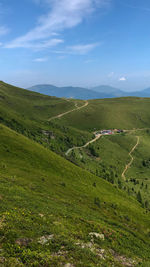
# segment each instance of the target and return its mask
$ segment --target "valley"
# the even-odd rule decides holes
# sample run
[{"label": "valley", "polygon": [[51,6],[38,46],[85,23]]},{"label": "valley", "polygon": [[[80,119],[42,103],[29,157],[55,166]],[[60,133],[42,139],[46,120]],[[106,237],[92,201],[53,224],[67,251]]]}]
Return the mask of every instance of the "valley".
[{"label": "valley", "polygon": [[[51,97],[28,91],[0,82],[0,192],[0,266],[54,266],[88,267],[101,266],[107,267],[140,266],[147,267],[150,263],[149,249],[150,245],[150,132],[149,126],[150,120],[149,112],[150,104],[149,98],[125,98],[90,100],[86,101]],[[115,134],[107,134],[111,130]],[[122,129],[117,132],[115,129]]]}]

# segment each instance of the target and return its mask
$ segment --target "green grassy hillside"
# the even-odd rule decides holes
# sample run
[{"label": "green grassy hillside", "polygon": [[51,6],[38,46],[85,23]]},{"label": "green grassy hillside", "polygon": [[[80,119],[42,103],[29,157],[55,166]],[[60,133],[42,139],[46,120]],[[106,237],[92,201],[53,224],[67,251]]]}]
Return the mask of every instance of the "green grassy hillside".
[{"label": "green grassy hillside", "polygon": [[[149,195],[150,190],[149,177],[150,173],[149,164],[150,159],[149,150],[150,143],[149,134],[149,129],[137,130],[143,128],[149,128],[150,117],[148,112],[150,104],[150,99],[126,98],[89,101],[88,105],[81,109],[72,112],[60,118],[49,119],[58,115],[85,105],[84,101],[61,99],[45,96],[14,87],[0,81],[0,180],[1,184],[0,191],[0,266],[58,266],[83,267],[108,266],[150,266],[149,250],[150,246],[150,230]],[[117,135],[103,137],[85,148],[73,150],[67,157],[75,165],[50,151],[50,149],[64,156],[69,147],[82,146],[94,137],[93,131],[106,128],[138,129]],[[131,159],[129,153],[137,141],[138,135],[140,142],[133,154],[134,160],[132,164],[125,174],[126,180],[122,179],[122,172]]]},{"label": "green grassy hillside", "polygon": [[4,110],[6,109],[6,102],[7,104],[7,111],[9,114],[9,119],[14,115],[18,116],[20,120],[21,120],[23,116],[24,122],[25,122],[32,119],[33,121],[37,122],[47,120],[52,117],[69,110],[73,108],[74,108],[74,100],[67,101],[67,100],[54,97],[47,96],[39,94],[22,89],[13,86],[2,82],[0,82],[0,97],[1,109]]},{"label": "green grassy hillside", "polygon": [[76,112],[77,113],[71,113],[61,119],[62,124],[68,125],[76,128],[84,130],[91,131],[102,129],[120,128],[125,129],[141,128],[145,128],[150,127],[150,112],[149,114],[150,106],[150,98],[139,98],[129,97],[127,98],[106,99],[100,100],[89,100],[89,104],[86,108]]},{"label": "green grassy hillside", "polygon": [[[103,178],[108,181],[120,188],[126,191],[130,195],[137,197],[138,192],[140,191],[142,196],[142,205],[150,210],[150,137],[149,130],[138,130],[130,132],[108,136],[102,136],[99,140],[85,148],[77,149],[73,150],[69,153],[68,157],[74,162],[83,168],[86,169],[96,175]],[[133,157],[133,161],[131,165],[125,173],[125,180],[123,177],[123,172],[127,164],[131,161],[131,157],[129,155],[130,152],[135,145],[137,141],[137,135],[139,138],[139,143],[132,155]]]},{"label": "green grassy hillside", "polygon": [[75,145],[81,145],[93,135],[85,131],[80,131],[77,129],[73,129],[65,125],[61,126],[57,124],[58,119],[50,121],[48,121],[49,119],[66,112],[81,106],[86,102],[78,100],[69,100],[46,96],[18,88],[2,82],[0,82],[0,122],[11,128],[16,131],[30,138],[59,153],[65,152],[70,146]]},{"label": "green grassy hillside", "polygon": [[85,148],[72,151],[72,154],[70,153],[69,157],[71,157],[77,161],[82,167],[86,167],[89,171],[91,171],[99,176],[107,179],[111,178],[116,177],[116,180],[121,178],[121,175],[125,166],[129,159],[128,155],[131,149],[135,143],[135,138],[134,136],[124,135],[126,136],[120,135],[115,135],[113,136],[102,136],[99,140]]},{"label": "green grassy hillside", "polygon": [[[87,172],[74,165],[40,145],[1,125],[0,128],[0,180],[1,184],[0,191],[0,258],[1,266],[65,266],[68,262],[74,266],[124,266],[130,263],[130,267],[139,264],[141,266],[148,266],[150,259],[149,251],[150,243],[150,217],[135,199],[128,197],[125,193],[120,190],[116,189],[106,181]],[[96,233],[101,235],[95,237]]]}]

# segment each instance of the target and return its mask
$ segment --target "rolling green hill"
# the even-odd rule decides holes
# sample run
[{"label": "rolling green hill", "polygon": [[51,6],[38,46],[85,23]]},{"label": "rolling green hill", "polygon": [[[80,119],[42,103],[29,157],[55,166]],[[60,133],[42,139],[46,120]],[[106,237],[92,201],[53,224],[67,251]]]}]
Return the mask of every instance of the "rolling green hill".
[{"label": "rolling green hill", "polygon": [[[70,159],[83,168],[104,179],[124,190],[130,195],[137,197],[139,191],[141,192],[142,200],[142,205],[150,209],[150,149],[150,139],[149,130],[140,131],[130,132],[125,134],[119,135],[105,136],[101,137],[98,141],[92,144],[85,148],[77,149],[73,150],[68,156]],[[137,141],[137,135],[139,138],[139,144],[135,150],[132,154],[134,160],[129,168],[125,171],[125,180],[123,177],[123,172],[126,166],[131,160],[129,154],[132,149],[135,145]]]},{"label": "rolling green hill", "polygon": [[70,100],[62,99],[54,97],[46,96],[15,87],[2,82],[0,82],[0,122],[11,128],[16,131],[34,140],[55,151],[60,153],[67,150],[70,146],[75,145],[81,145],[93,135],[85,131],[84,132],[77,129],[73,129],[70,127],[60,126],[54,122],[58,120],[53,120],[49,121],[49,119],[54,117],[60,114],[77,108],[85,104],[85,101],[75,100]]},{"label": "rolling green hill", "polygon": [[61,119],[62,124],[69,125],[78,129],[83,130],[91,131],[103,129],[120,128],[124,129],[143,128],[150,128],[150,112],[149,114],[150,106],[150,98],[138,98],[130,97],[128,98],[118,98],[114,99],[96,100],[90,100],[88,106],[84,109],[75,113],[71,113]]},{"label": "rolling green hill", "polygon": [[[150,246],[150,227],[149,196],[150,188],[149,179],[150,172],[149,166],[150,156],[149,151],[150,141],[149,137],[150,119],[149,115],[150,99],[133,98],[98,100],[86,102],[78,100],[69,100],[46,96],[25,90],[0,82],[0,184],[0,266],[42,266],[89,267],[102,266],[107,267],[116,266],[150,266],[149,250]],[[84,148],[74,150],[66,157],[65,152],[70,148],[83,145],[94,138],[93,132],[103,128],[137,129],[110,136],[103,136],[98,140]],[[140,142],[133,152],[134,161],[125,174],[125,179],[121,176],[125,167],[131,160],[129,154],[137,141],[138,135]],[[60,113],[65,115],[60,117]]]},{"label": "rolling green hill", "polygon": [[0,191],[0,207],[1,213],[0,218],[0,241],[1,239],[0,259],[2,266],[61,266],[69,263],[73,266],[124,266],[124,262],[132,264],[132,266],[142,263],[140,266],[148,266],[150,239],[149,232],[150,218],[140,206],[138,202],[102,179],[87,172],[69,162],[38,144],[7,128],[7,127],[0,125],[0,180],[1,184]]}]

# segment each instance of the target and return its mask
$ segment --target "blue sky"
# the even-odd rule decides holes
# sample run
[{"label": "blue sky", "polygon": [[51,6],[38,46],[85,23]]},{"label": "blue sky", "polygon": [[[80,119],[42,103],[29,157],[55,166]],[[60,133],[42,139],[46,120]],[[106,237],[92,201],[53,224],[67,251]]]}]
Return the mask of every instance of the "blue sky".
[{"label": "blue sky", "polygon": [[126,90],[139,90],[150,86],[150,0],[43,0],[0,0],[0,80],[25,88],[35,84],[48,83],[60,86],[68,85],[90,87],[105,84],[111,85]]}]

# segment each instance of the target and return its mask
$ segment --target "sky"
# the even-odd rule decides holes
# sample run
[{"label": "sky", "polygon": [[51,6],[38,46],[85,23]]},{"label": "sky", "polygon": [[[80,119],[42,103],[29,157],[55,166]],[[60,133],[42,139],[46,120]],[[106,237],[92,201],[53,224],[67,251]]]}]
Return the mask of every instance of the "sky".
[{"label": "sky", "polygon": [[0,0],[0,80],[25,88],[38,84],[52,84],[58,86],[64,86],[68,85],[85,87],[89,88],[100,85],[110,85],[128,91],[142,90],[150,86],[150,0],[12,0]]}]

